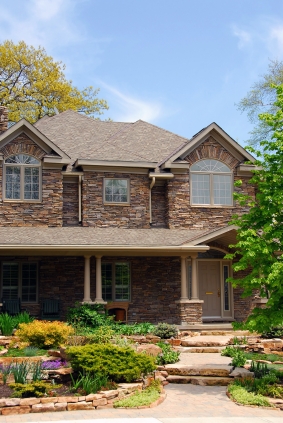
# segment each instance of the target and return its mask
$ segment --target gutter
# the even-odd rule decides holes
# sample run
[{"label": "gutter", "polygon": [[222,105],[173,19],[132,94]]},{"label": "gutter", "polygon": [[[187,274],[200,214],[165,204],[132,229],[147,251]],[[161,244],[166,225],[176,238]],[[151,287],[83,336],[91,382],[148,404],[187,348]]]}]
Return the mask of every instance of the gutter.
[{"label": "gutter", "polygon": [[79,217],[78,215],[79,221],[80,224],[82,221],[82,197],[81,199],[82,191],[82,177],[83,176],[79,175],[78,184],[78,206],[79,210],[78,211]]}]

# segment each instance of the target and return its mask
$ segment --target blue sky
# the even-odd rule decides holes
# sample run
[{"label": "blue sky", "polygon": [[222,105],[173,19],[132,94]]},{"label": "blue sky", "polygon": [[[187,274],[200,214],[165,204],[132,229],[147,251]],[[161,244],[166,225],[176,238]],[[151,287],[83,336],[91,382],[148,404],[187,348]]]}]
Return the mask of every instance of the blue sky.
[{"label": "blue sky", "polygon": [[0,27],[0,42],[9,39],[15,42],[22,40],[31,45],[44,47],[49,55],[66,64],[66,75],[79,89],[89,85],[100,88],[100,97],[107,100],[110,108],[104,117],[119,121],[134,121],[142,119],[188,138],[205,126],[214,121],[240,143],[244,144],[252,127],[245,114],[240,114],[235,105],[246,93],[259,76],[267,71],[269,59],[283,60],[283,0],[41,0],[10,0],[1,2]]}]

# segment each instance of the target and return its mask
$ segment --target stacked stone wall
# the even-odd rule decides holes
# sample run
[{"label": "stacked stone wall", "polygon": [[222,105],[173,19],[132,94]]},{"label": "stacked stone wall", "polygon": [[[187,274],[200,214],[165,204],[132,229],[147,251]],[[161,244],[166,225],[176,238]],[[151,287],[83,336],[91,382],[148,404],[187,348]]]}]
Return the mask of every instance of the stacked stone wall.
[{"label": "stacked stone wall", "polygon": [[[169,229],[179,228],[200,229],[213,229],[226,226],[234,214],[243,214],[249,210],[236,203],[232,207],[226,206],[213,207],[203,206],[190,206],[190,175],[188,171],[186,174],[176,174],[174,178],[168,182],[168,205],[167,218]],[[241,163],[236,159],[216,141],[212,137],[197,148],[184,159],[191,164],[206,158],[220,160],[229,166],[233,170],[234,178],[234,182],[238,180],[242,181],[241,187],[235,187],[234,191],[245,193],[253,197],[255,194],[254,187],[249,184],[249,177],[241,177],[237,176],[237,166]]]},{"label": "stacked stone wall", "polygon": [[[3,201],[2,194],[4,188],[2,183],[3,179],[3,168],[1,165],[0,170],[0,191],[1,195],[0,208],[0,226],[62,226],[62,212],[63,204],[62,197],[63,191],[61,169],[42,169],[42,202],[15,201]],[[41,160],[46,153],[24,134],[22,134],[9,143],[0,150],[4,156],[4,160],[11,155],[21,153],[31,155]]]},{"label": "stacked stone wall", "polygon": [[78,187],[78,183],[63,182],[63,226],[79,226],[79,208]]},{"label": "stacked stone wall", "polygon": [[155,227],[167,227],[167,183],[166,183],[162,185],[155,185],[152,189],[151,197],[152,217],[152,226]]},{"label": "stacked stone wall", "polygon": [[[82,211],[83,215],[82,226],[107,227],[134,228],[149,228],[149,180],[147,175],[129,174],[130,173],[120,174],[100,172],[84,171],[82,203]],[[103,178],[128,178],[130,182],[130,202],[126,205],[118,205],[104,204],[103,199]]]}]

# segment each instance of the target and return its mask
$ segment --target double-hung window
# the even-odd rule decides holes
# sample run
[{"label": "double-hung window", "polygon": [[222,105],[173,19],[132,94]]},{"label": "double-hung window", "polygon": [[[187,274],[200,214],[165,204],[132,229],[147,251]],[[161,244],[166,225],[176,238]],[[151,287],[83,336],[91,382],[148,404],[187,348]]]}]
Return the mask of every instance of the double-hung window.
[{"label": "double-hung window", "polygon": [[110,204],[114,203],[119,204],[124,204],[122,203],[128,204],[129,202],[129,180],[127,179],[108,178],[104,178],[104,203],[106,204]]},{"label": "double-hung window", "polygon": [[207,159],[194,163],[191,167],[190,171],[191,189],[191,205],[229,206],[232,205],[232,171],[227,165],[217,160],[211,159]]},{"label": "double-hung window", "polygon": [[102,296],[105,301],[130,301],[130,264],[126,262],[117,262],[115,263],[102,263]]},{"label": "double-hung window", "polygon": [[23,154],[19,154],[8,157],[5,161],[4,166],[5,189],[4,196],[6,200],[36,201],[40,200],[41,167],[40,161],[29,155]]},{"label": "double-hung window", "polygon": [[2,265],[2,291],[1,296],[5,299],[14,299],[21,298],[22,302],[36,302],[37,298],[37,284],[38,272],[37,263],[3,262]]}]

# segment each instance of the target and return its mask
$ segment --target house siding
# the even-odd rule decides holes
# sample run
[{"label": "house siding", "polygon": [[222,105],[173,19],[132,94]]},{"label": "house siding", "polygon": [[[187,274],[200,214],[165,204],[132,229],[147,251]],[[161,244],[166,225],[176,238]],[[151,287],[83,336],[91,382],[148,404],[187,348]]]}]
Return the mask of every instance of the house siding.
[{"label": "house siding", "polygon": [[[113,173],[84,171],[84,176],[82,194],[82,214],[83,212],[82,222],[82,226],[107,227],[132,228],[149,228],[149,180],[147,175],[141,175],[125,173]],[[128,178],[130,181],[130,201],[129,205],[105,205],[103,202],[103,178]]]},{"label": "house siding", "polygon": [[[3,165],[0,168],[0,191],[1,195],[0,210],[0,226],[62,226],[62,206],[63,208],[62,194],[63,190],[62,185],[62,177],[60,169],[42,169],[42,202],[31,202],[23,201],[21,202],[3,201],[2,195],[3,191]],[[24,134],[22,134],[6,145],[1,151],[4,156],[4,160],[11,155],[22,153],[31,155],[41,160],[46,153]]]}]

